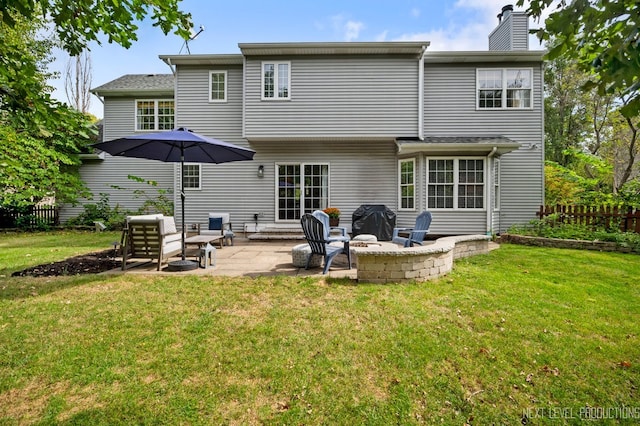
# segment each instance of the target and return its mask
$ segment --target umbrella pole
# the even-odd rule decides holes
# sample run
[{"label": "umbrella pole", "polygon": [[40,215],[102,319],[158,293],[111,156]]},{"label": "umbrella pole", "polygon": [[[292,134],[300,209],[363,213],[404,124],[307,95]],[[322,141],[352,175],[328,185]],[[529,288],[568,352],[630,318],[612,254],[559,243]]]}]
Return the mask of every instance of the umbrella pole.
[{"label": "umbrella pole", "polygon": [[181,144],[181,218],[182,240],[182,260],[185,261],[186,259],[186,247],[185,240],[186,236],[185,219],[185,201],[186,195],[185,197],[184,182],[184,149]]},{"label": "umbrella pole", "polygon": [[169,271],[187,271],[195,269],[199,266],[197,263],[186,259],[186,246],[185,241],[186,237],[185,216],[185,197],[186,199],[184,188],[184,145],[180,144],[181,154],[181,168],[180,172],[181,176],[181,225],[182,231],[181,246],[182,260],[180,261],[169,262],[168,267]]}]

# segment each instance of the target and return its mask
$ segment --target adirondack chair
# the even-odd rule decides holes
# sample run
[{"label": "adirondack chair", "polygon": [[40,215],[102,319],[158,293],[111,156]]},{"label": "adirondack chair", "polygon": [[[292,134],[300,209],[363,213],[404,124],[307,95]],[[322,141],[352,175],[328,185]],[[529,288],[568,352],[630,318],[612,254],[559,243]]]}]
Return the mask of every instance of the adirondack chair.
[{"label": "adirondack chair", "polygon": [[[429,229],[432,219],[432,215],[429,211],[424,211],[417,216],[415,226],[414,228],[394,228],[392,238],[392,243],[401,244],[405,247],[410,247],[415,244],[422,245],[424,238],[429,231]],[[408,233],[409,237],[401,237],[399,232]]]},{"label": "adirondack chair", "polygon": [[[315,217],[320,220],[323,224],[325,232],[325,239],[331,242],[340,242],[349,241],[350,238],[345,227],[331,227],[328,214],[321,210],[316,210],[311,214]],[[332,235],[330,231],[338,231],[340,235]]]},{"label": "adirondack chair", "polygon": [[307,241],[310,247],[311,251],[307,258],[306,269],[308,269],[311,257],[315,254],[323,256],[324,260],[324,265],[323,274],[327,273],[332,262],[335,256],[342,253],[347,255],[349,269],[351,269],[351,257],[349,245],[349,240],[342,241],[343,245],[330,245],[331,241],[326,238],[325,227],[321,220],[318,219],[311,214],[304,214],[301,219],[301,224]]},{"label": "adirondack chair", "polygon": [[182,252],[181,233],[177,232],[174,219],[173,217],[166,217],[161,214],[157,215],[150,215],[128,216],[126,220],[126,225],[123,231],[123,253],[122,270],[127,269],[127,260],[131,258],[136,258],[152,260],[157,260],[157,270],[160,271],[163,261]]}]

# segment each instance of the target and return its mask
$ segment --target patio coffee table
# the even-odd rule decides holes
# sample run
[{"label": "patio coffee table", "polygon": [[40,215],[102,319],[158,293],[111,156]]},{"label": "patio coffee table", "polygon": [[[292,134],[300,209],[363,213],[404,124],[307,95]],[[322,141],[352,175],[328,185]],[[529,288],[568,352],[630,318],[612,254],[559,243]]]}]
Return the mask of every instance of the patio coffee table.
[{"label": "patio coffee table", "polygon": [[185,239],[185,245],[196,245],[199,247],[205,246],[208,243],[213,245],[215,244],[219,244],[219,248],[223,248],[223,241],[224,235],[195,235]]}]

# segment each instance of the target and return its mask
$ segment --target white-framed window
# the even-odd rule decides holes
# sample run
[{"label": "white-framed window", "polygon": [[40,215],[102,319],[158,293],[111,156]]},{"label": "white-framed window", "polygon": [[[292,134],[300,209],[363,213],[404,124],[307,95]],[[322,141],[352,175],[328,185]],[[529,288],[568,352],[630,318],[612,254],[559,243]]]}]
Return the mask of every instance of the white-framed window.
[{"label": "white-framed window", "polygon": [[476,69],[476,76],[477,100],[476,104],[478,109],[525,109],[532,108],[532,84],[533,70],[530,68],[520,68],[494,69]]},{"label": "white-framed window", "polygon": [[399,168],[398,166],[399,174],[399,210],[415,210],[415,159],[411,158],[412,159],[405,159],[399,160]]},{"label": "white-framed window", "polygon": [[172,130],[174,127],[174,119],[175,113],[174,104],[174,100],[136,100],[135,130],[140,131]]},{"label": "white-framed window", "polygon": [[183,172],[184,186],[185,190],[201,190],[201,163],[185,163],[184,166]]},{"label": "white-framed window", "polygon": [[209,102],[226,102],[227,98],[227,71],[210,71],[209,75]]},{"label": "white-framed window", "polygon": [[276,201],[277,208],[276,215],[278,221],[299,220],[304,213],[310,213],[316,210],[321,210],[329,206],[329,164],[295,163],[288,164],[276,164],[276,186],[277,184]]},{"label": "white-framed window", "polygon": [[262,62],[262,100],[286,100],[290,99],[290,70],[291,66],[290,62]]},{"label": "white-framed window", "polygon": [[494,210],[500,210],[500,176],[501,172],[500,167],[500,158],[494,158],[493,167],[493,176],[494,198]]},{"label": "white-framed window", "polygon": [[427,163],[427,209],[483,209],[485,205],[485,158],[428,158]]}]

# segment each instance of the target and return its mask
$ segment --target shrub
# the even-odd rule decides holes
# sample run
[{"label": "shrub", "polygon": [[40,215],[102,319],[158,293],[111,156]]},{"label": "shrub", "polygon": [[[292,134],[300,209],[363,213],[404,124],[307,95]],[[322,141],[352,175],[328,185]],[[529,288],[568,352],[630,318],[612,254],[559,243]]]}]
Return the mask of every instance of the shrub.
[{"label": "shrub", "polygon": [[593,228],[585,225],[562,223],[558,221],[559,217],[557,213],[546,217],[541,220],[532,220],[526,225],[514,225],[507,232],[513,234],[547,238],[570,239],[574,240],[603,241],[615,242],[621,246],[628,247],[633,251],[640,252],[640,234],[633,232],[622,232],[613,228],[606,229],[602,227]]}]

